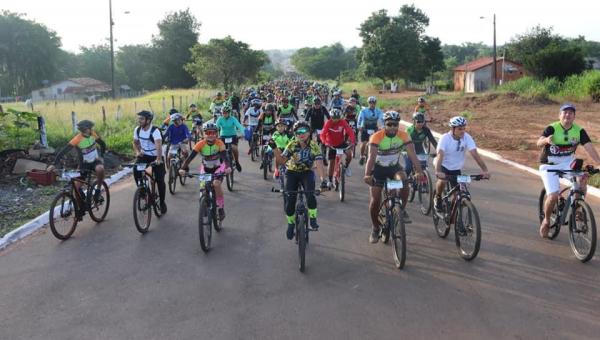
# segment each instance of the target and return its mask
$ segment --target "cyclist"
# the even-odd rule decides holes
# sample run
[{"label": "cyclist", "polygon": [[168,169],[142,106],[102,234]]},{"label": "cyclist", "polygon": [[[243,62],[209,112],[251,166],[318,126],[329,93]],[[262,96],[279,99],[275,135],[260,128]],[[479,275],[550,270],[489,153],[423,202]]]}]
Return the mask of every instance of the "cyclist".
[{"label": "cyclist", "polygon": [[[324,156],[326,147],[322,143],[320,136],[322,130],[326,120],[330,118],[329,112],[322,104],[320,97],[315,97],[313,101],[313,106],[307,112],[305,117],[305,121],[309,123],[312,131],[316,133],[317,142],[321,147],[322,153]],[[328,161],[324,158],[323,162],[326,166]]]},{"label": "cyclist", "polygon": [[[275,156],[279,163],[286,163],[287,168],[286,175],[286,191],[297,191],[301,183],[305,191],[315,191],[315,175],[312,169],[314,165],[321,180],[321,188],[327,188],[327,183],[324,178],[323,165],[322,160],[323,156],[319,147],[315,142],[310,139],[310,126],[305,122],[295,122],[293,129],[295,137],[286,147],[282,153],[278,148],[274,140],[270,142],[270,146],[274,151]],[[285,212],[286,212],[288,226],[286,235],[289,240],[293,239],[295,226],[295,208],[297,195],[290,193],[286,202]],[[314,193],[307,193],[306,195],[310,225],[314,229],[318,229],[317,216],[317,202]]]},{"label": "cyclist", "polygon": [[355,100],[357,101],[355,102],[360,103],[360,96],[357,91],[357,89],[353,89],[351,94],[351,98],[357,99]]},{"label": "cyclist", "polygon": [[345,176],[351,177],[352,173],[349,165],[353,157],[352,154],[352,147],[355,142],[355,135],[353,130],[347,122],[342,117],[342,110],[335,108],[330,111],[331,118],[325,123],[322,131],[320,137],[323,142],[323,144],[329,147],[328,156],[329,164],[328,175],[330,184],[333,180],[333,177],[335,165],[336,153],[336,149],[345,149],[346,159],[346,170]]},{"label": "cyclist", "polygon": [[[66,146],[57,153],[53,165],[47,166],[47,171],[52,172],[59,165],[62,157],[74,148],[78,151],[79,161],[79,169],[83,172],[94,171],[98,181],[103,181],[105,174],[103,163],[103,156],[106,150],[106,144],[97,133],[93,131],[94,123],[89,120],[83,120],[77,123],[77,128],[80,132],[71,139]],[[81,186],[80,182],[75,181],[75,185],[78,190]]]},{"label": "cyclist", "polygon": [[[271,137],[271,140],[275,142],[275,146],[282,152],[291,140],[289,132],[291,124],[287,121],[279,119],[276,124],[276,130]],[[279,178],[279,169],[280,165],[284,164],[284,162],[280,162],[276,157],[276,168],[274,174],[274,178],[277,179]],[[269,145],[272,145],[271,141],[269,141]]]},{"label": "cyclist", "polygon": [[215,190],[216,200],[220,220],[225,219],[224,202],[224,197],[221,185],[222,183],[223,173],[229,174],[231,170],[230,164],[226,152],[226,147],[222,140],[218,139],[218,128],[216,124],[209,122],[204,125],[204,139],[195,144],[189,156],[184,162],[179,172],[183,177],[189,170],[189,165],[198,153],[202,156],[202,161],[201,172],[206,173],[214,174],[213,186]]},{"label": "cyclist", "polygon": [[344,117],[347,122],[354,128],[356,128],[358,115],[360,112],[356,99],[352,97],[352,98],[349,99],[348,104],[344,109]]},{"label": "cyclist", "polygon": [[252,151],[251,147],[252,143],[252,138],[254,138],[254,133],[258,124],[259,117],[262,113],[262,107],[261,109],[262,101],[259,99],[254,99],[251,103],[252,106],[246,111],[244,117],[243,122],[244,126],[248,126],[248,129],[246,131],[246,138],[248,141],[249,146],[248,155],[250,155]]},{"label": "cyclist", "polygon": [[194,133],[199,137],[197,138],[202,138],[202,132],[203,118],[199,111],[198,112],[196,104],[192,103],[189,107],[189,110],[186,116],[186,120],[191,118],[193,123],[193,129]]},{"label": "cyclist", "polygon": [[427,116],[430,112],[430,107],[426,102],[425,98],[423,97],[419,97],[417,101],[417,104],[414,110],[414,112],[418,112],[424,114],[427,118]]},{"label": "cyclist", "polygon": [[[183,116],[179,113],[173,113],[170,118],[173,124],[169,126],[165,134],[166,140],[168,140],[171,147],[179,147],[181,151],[182,157],[187,157],[189,153],[188,145],[191,135],[189,131],[187,126],[183,122]],[[167,156],[167,164],[170,164],[171,155],[170,152]]]},{"label": "cyclist", "polygon": [[[418,180],[422,175],[422,170],[420,164],[417,160],[415,150],[409,135],[406,132],[399,129],[400,114],[395,111],[388,111],[383,115],[384,123],[384,128],[376,132],[370,137],[368,159],[365,168],[364,182],[370,185],[370,199],[369,210],[372,223],[372,230],[369,237],[370,243],[377,243],[379,239],[379,212],[381,203],[382,191],[384,184],[387,179],[393,179],[402,180],[404,185],[400,192],[400,195],[404,209],[407,203],[409,192],[406,175],[401,166],[399,161],[402,148],[406,150],[408,155],[415,165]],[[406,223],[412,223],[405,209],[402,217]]]},{"label": "cyclist", "polygon": [[[265,111],[260,114],[258,121],[257,131],[259,131],[261,136],[260,142],[261,148],[269,140],[265,140],[264,136],[271,136],[275,129],[275,124],[276,120],[275,115],[275,104],[269,104],[265,107]],[[260,168],[261,169],[263,168],[263,164],[261,161]]]},{"label": "cyclist", "polygon": [[[425,124],[425,114],[416,111],[413,115],[413,125],[409,126],[406,130],[410,137],[413,142],[415,151],[417,155],[421,154],[425,154],[425,150],[423,144],[426,139],[428,139],[435,149],[437,146],[437,142],[434,137],[431,131]],[[407,175],[410,176],[412,173],[412,163],[410,159],[407,155],[404,155],[405,165],[405,170]]]},{"label": "cyclist", "polygon": [[282,119],[288,121],[289,121],[293,124],[294,122],[299,120],[294,106],[289,104],[289,98],[287,97],[283,97],[282,100],[282,105],[278,107],[278,119]]},{"label": "cyclist", "polygon": [[359,163],[362,166],[366,160],[367,143],[372,135],[383,125],[383,112],[376,107],[377,98],[371,95],[368,99],[368,107],[362,109],[358,117],[358,125],[361,143],[360,148],[361,157]]},{"label": "cyclist", "polygon": [[[549,172],[546,170],[567,170],[572,169],[570,165],[575,159],[575,152],[579,144],[583,147],[596,164],[600,164],[600,157],[591,142],[591,140],[585,129],[574,123],[576,111],[575,105],[569,103],[565,103],[560,107],[559,120],[546,127],[537,142],[537,146],[543,148],[540,159],[541,164],[539,168],[541,177],[547,194],[544,206],[544,210],[545,216],[540,226],[540,236],[544,238],[548,237],[550,218],[553,208],[559,199],[560,185],[558,173]],[[587,188],[587,176],[583,176],[580,180],[581,188],[584,195]]]},{"label": "cyclist", "polygon": [[235,161],[235,166],[238,172],[241,172],[242,170],[241,164],[239,162],[238,139],[238,132],[243,134],[243,127],[240,123],[235,117],[231,116],[231,109],[232,108],[225,104],[222,110],[223,115],[216,121],[216,125],[219,130],[219,136],[224,143],[227,138],[231,138],[232,140],[231,146]]},{"label": "cyclist", "polygon": [[223,105],[225,101],[221,92],[219,92],[221,91],[217,92],[215,97],[212,101],[209,109],[210,113],[214,120],[215,121],[221,116],[221,112]]},{"label": "cyclist", "polygon": [[[158,127],[152,125],[153,113],[144,110],[137,113],[138,119],[138,127],[134,128],[133,141],[133,147],[136,158],[136,162],[149,164],[154,162],[156,165],[151,168],[156,182],[160,199],[161,214],[167,213],[167,206],[165,202],[166,194],[166,187],[164,179],[166,173],[162,155],[162,136]],[[134,167],[134,178],[138,184],[142,177],[142,171],[138,171]]]},{"label": "cyclist", "polygon": [[163,122],[160,128],[162,131],[166,130],[171,123],[171,116],[176,113],[178,113],[178,110],[174,108],[173,108],[169,110],[169,113],[166,118]]},{"label": "cyclist", "polygon": [[449,180],[452,187],[457,185],[456,176],[461,174],[461,170],[464,166],[466,150],[470,153],[480,167],[482,171],[483,178],[490,178],[490,174],[485,163],[478,153],[476,145],[472,137],[465,131],[467,125],[467,121],[464,117],[456,116],[449,120],[450,131],[442,135],[437,146],[436,153],[435,170],[437,179],[436,186],[436,194],[434,198],[435,209],[439,212],[442,208],[442,202],[441,197],[447,180],[447,174],[452,176]]},{"label": "cyclist", "polygon": [[232,94],[230,98],[229,99],[229,103],[231,107],[233,112],[235,112],[236,115],[239,116],[240,110],[241,100],[239,96],[238,96],[236,92],[232,92]]},{"label": "cyclist", "polygon": [[336,108],[341,110],[342,109],[344,104],[344,100],[341,96],[341,92],[340,91],[336,91],[333,93],[333,97],[331,101],[330,110]]}]

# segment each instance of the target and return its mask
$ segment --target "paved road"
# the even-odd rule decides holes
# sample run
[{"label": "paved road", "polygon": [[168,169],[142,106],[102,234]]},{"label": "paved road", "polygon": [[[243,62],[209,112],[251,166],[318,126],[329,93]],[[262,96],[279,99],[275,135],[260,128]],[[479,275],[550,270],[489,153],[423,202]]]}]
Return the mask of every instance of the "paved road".
[{"label": "paved road", "polygon": [[[457,256],[452,234],[447,240],[436,237],[430,217],[421,217],[414,206],[408,209],[414,221],[408,228],[408,255],[405,271],[394,269],[391,245],[368,244],[367,189],[360,182],[360,170],[355,162],[346,203],[340,203],[332,192],[319,198],[321,231],[312,235],[305,274],[298,273],[296,247],[284,237],[284,220],[279,197],[269,192],[272,183],[261,180],[257,164],[246,161],[234,194],[226,193],[227,215],[222,232],[213,238],[214,249],[207,255],[200,250],[196,225],[196,190],[192,184],[169,199],[169,214],[154,222],[149,233],[142,236],[134,229],[131,212],[133,185],[131,178],[111,187],[113,200],[107,221],[96,225],[86,218],[69,241],[59,243],[47,229],[0,253],[0,339],[360,339],[437,338],[558,338],[597,339],[600,329],[600,262],[597,258],[583,265],[572,256],[565,233],[552,242],[537,237],[536,199],[541,182],[531,175],[488,160],[494,175],[493,181],[474,183],[472,193],[483,222],[483,243],[479,257],[469,264]],[[590,199],[591,205],[598,207],[599,200]]]}]

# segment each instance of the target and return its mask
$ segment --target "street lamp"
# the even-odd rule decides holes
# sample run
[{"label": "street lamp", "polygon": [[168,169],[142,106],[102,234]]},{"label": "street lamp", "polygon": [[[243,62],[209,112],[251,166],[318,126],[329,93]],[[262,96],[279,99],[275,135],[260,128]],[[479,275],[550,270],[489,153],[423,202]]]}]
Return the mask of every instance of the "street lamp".
[{"label": "street lamp", "polygon": [[[496,63],[497,59],[496,40],[496,16],[494,12],[493,17],[493,57],[492,78],[492,88],[495,88],[497,83],[497,68]],[[485,19],[485,17],[481,15],[480,19]]]}]

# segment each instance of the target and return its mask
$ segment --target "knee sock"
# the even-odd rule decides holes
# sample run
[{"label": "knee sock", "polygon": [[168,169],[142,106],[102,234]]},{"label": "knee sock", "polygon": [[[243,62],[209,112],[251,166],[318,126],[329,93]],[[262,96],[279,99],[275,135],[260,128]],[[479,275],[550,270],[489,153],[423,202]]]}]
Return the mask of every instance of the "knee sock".
[{"label": "knee sock", "polygon": [[216,199],[217,207],[220,208],[224,208],[224,197],[221,197]]}]

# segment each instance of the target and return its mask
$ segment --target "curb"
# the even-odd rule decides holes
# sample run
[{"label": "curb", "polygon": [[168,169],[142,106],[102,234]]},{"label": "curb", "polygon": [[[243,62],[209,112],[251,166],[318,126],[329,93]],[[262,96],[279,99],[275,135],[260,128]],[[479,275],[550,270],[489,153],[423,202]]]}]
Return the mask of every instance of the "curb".
[{"label": "curb", "polygon": [[[39,216],[5,235],[4,237],[0,238],[0,250],[2,250],[11,244],[20,240],[24,238],[42,227],[49,222],[49,210]],[[133,170],[130,168],[126,168],[111,176],[110,178],[106,179],[106,182],[109,187],[114,183],[129,174]]]},{"label": "curb", "polygon": [[[539,177],[541,172],[535,169],[519,163],[509,160],[496,153],[492,152],[488,150],[477,148],[478,152],[483,156],[511,166],[530,173]],[[600,198],[600,189],[589,185],[587,187],[587,195],[591,195]],[[431,130],[433,135],[437,138],[441,138],[442,134]],[[567,180],[561,178],[561,183],[564,185],[568,185],[571,183]],[[405,126],[413,125],[401,119],[400,123]]]}]

